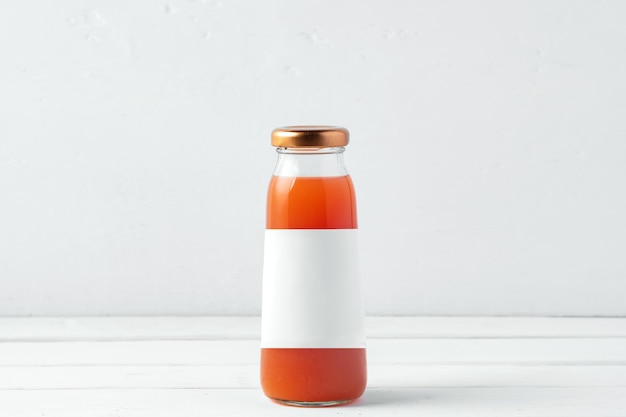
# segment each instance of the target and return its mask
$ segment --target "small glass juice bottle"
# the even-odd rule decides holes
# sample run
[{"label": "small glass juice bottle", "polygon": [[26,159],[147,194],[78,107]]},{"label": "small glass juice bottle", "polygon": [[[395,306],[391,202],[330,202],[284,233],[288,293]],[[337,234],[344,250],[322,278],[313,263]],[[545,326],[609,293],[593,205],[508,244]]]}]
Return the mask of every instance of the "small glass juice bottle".
[{"label": "small glass juice bottle", "polygon": [[361,396],[366,386],[366,360],[362,305],[358,268],[356,199],[352,182],[343,163],[343,153],[349,137],[347,129],[325,126],[296,126],[276,129],[272,133],[272,145],[278,148],[278,160],[268,190],[263,280],[261,355],[261,385],[266,395],[276,402],[288,405],[318,407],[348,403]]}]

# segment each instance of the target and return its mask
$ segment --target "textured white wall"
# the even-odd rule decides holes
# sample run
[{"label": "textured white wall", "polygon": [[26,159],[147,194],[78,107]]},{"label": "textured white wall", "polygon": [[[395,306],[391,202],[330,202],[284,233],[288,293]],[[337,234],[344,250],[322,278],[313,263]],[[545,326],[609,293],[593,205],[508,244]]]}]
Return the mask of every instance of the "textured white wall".
[{"label": "textured white wall", "polygon": [[345,156],[358,190],[366,303],[369,314],[626,315],[626,3],[621,1],[257,1],[42,0],[0,2],[0,315],[121,314],[255,314],[259,313],[265,190],[276,158],[268,142],[271,129],[281,125],[311,123],[346,125],[353,139]]}]

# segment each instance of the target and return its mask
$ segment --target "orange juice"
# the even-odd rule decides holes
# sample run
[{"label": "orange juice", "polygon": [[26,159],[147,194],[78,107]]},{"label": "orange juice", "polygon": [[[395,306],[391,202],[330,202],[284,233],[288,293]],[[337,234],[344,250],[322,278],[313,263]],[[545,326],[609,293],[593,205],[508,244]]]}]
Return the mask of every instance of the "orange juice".
[{"label": "orange juice", "polygon": [[[288,399],[299,402],[318,402],[351,400],[361,396],[366,386],[366,357],[364,348],[299,348],[295,349],[275,348],[263,348],[261,354],[261,382],[266,396],[275,399]],[[267,205],[267,229],[357,229],[356,203],[353,185],[350,176],[313,178],[305,177],[274,177],[270,184]]]}]

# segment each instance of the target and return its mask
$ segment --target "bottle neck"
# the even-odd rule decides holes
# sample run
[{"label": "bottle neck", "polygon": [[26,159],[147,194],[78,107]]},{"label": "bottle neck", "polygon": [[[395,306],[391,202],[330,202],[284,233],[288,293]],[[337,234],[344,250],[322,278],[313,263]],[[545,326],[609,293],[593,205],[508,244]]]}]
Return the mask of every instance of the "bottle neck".
[{"label": "bottle neck", "polygon": [[327,148],[277,148],[278,158],[274,172],[274,176],[289,177],[327,177],[346,176],[348,173],[345,167],[343,157],[344,147],[331,147]]}]

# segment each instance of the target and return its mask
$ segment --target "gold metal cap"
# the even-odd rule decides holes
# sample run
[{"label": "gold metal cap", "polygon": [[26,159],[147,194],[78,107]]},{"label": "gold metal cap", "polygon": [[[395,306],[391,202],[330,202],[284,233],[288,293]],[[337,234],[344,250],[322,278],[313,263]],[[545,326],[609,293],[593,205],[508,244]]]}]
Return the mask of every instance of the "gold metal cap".
[{"label": "gold metal cap", "polygon": [[346,146],[349,142],[349,133],[347,129],[341,127],[329,126],[288,126],[273,130],[272,135],[272,146],[292,148],[307,147],[321,148],[322,147],[337,147]]}]

